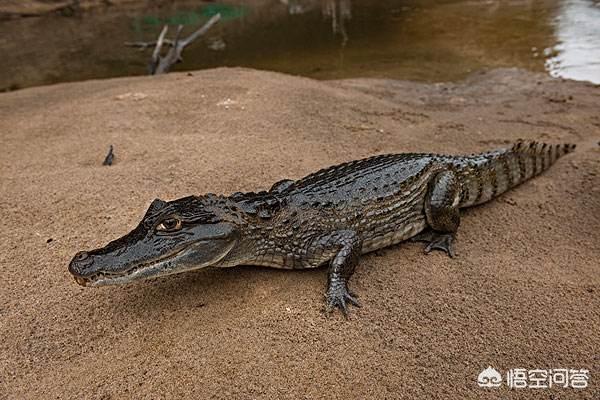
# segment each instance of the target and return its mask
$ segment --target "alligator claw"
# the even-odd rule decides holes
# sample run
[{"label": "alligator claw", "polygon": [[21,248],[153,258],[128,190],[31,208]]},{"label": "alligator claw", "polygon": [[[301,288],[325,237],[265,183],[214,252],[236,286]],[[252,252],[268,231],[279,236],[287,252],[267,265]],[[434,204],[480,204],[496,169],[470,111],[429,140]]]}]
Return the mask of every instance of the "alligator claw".
[{"label": "alligator claw", "polygon": [[453,248],[454,234],[452,233],[439,233],[432,230],[430,231],[424,232],[412,238],[411,241],[423,241],[428,243],[424,250],[425,254],[429,254],[433,250],[440,250],[445,252],[448,256],[452,258],[456,255]]},{"label": "alligator claw", "polygon": [[349,292],[345,286],[337,286],[337,287],[329,289],[326,295],[326,307],[325,311],[328,315],[336,308],[340,309],[345,318],[348,319],[348,308],[347,303],[349,303],[356,307],[361,307],[360,303],[357,299],[355,294]]}]

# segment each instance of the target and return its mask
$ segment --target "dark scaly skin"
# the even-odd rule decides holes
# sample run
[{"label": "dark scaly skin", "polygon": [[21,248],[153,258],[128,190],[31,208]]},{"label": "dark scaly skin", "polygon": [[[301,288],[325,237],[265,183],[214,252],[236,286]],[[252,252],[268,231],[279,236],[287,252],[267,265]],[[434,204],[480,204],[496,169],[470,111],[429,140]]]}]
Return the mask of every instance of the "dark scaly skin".
[{"label": "dark scaly skin", "polygon": [[287,180],[276,182],[268,192],[252,193],[236,193],[230,196],[192,196],[168,202],[155,200],[139,225],[129,234],[103,248],[77,254],[68,267],[79,284],[94,286],[117,284],[211,266],[257,265],[290,269],[314,268],[329,263],[326,303],[328,310],[339,308],[346,316],[348,303],[359,306],[356,296],[349,292],[348,283],[361,255],[411,238],[428,242],[426,253],[436,248],[454,256],[453,243],[460,221],[460,209],[486,202],[545,170],[561,156],[573,150],[575,145],[551,145],[519,141],[510,148],[470,156],[452,156],[429,154],[399,154],[383,155],[346,163],[321,170],[297,181]]}]

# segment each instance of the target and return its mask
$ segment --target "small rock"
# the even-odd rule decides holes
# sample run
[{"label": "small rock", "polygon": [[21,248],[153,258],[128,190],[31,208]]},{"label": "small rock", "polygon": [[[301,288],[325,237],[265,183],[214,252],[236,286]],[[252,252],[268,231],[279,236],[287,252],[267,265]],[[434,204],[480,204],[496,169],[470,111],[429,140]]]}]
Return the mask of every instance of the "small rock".
[{"label": "small rock", "polygon": [[148,95],[144,93],[138,92],[130,92],[115,96],[116,100],[131,100],[138,101],[146,98]]},{"label": "small rock", "polygon": [[224,106],[225,108],[229,108],[229,106],[237,104],[237,101],[235,101],[229,98],[226,99],[221,101],[217,103],[217,106]]}]

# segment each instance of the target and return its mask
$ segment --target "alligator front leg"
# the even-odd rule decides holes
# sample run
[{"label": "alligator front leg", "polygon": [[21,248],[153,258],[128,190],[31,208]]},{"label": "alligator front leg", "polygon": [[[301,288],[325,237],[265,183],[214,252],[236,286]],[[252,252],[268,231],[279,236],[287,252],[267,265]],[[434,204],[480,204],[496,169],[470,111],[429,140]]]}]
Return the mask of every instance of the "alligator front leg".
[{"label": "alligator front leg", "polygon": [[427,222],[432,229],[412,238],[415,241],[424,241],[428,243],[425,249],[425,253],[429,253],[431,250],[436,249],[444,251],[451,257],[455,256],[453,245],[456,233],[460,223],[460,217],[458,205],[460,194],[460,188],[456,174],[452,171],[445,171],[437,174],[433,179],[430,185],[425,201],[425,211]]},{"label": "alligator front leg", "polygon": [[346,318],[348,317],[347,303],[350,303],[357,307],[361,307],[355,295],[348,290],[348,282],[352,275],[358,262],[362,246],[362,241],[356,232],[347,230],[340,230],[319,238],[314,244],[316,250],[323,253],[333,251],[334,255],[330,262],[330,266],[328,272],[328,283],[326,295],[326,312],[329,313],[335,308],[339,308]]}]

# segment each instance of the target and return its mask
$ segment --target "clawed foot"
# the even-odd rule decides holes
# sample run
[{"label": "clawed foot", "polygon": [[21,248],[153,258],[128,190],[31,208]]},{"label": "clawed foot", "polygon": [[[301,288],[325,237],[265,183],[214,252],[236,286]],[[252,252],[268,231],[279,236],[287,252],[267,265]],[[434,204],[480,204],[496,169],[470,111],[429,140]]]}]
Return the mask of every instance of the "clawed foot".
[{"label": "clawed foot", "polygon": [[429,243],[425,248],[424,252],[427,254],[434,250],[434,249],[444,251],[451,258],[455,256],[455,253],[453,247],[454,237],[454,233],[441,233],[431,230],[422,233],[412,238],[411,241],[421,241]]},{"label": "clawed foot", "polygon": [[325,311],[328,315],[336,308],[340,309],[345,318],[348,319],[348,312],[347,303],[351,303],[353,305],[357,307],[362,307],[353,293],[349,292],[346,285],[341,285],[330,286],[326,294],[326,307]]}]

